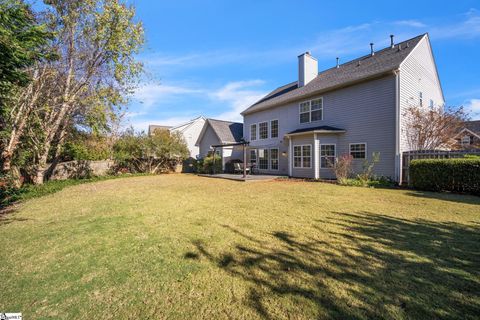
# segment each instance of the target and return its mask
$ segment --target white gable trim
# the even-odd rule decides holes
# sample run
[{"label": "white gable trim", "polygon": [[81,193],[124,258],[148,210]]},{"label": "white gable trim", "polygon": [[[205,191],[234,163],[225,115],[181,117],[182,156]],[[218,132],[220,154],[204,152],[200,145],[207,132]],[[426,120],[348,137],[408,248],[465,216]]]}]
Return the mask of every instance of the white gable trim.
[{"label": "white gable trim", "polygon": [[480,139],[480,135],[474,132],[467,128],[465,128],[461,130],[458,134],[453,137],[456,138],[462,134],[462,133],[467,132],[471,134],[479,139]]}]

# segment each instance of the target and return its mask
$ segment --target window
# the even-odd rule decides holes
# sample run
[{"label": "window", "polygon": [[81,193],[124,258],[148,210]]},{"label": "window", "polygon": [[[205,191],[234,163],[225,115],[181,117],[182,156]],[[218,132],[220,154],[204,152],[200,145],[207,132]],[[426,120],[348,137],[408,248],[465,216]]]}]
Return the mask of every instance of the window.
[{"label": "window", "polygon": [[332,168],[335,162],[335,145],[333,144],[324,144],[320,145],[320,167],[323,168]]},{"label": "window", "polygon": [[473,136],[467,135],[466,135],[462,137],[461,141],[461,145],[464,146],[468,146],[472,144],[473,144]]},{"label": "window", "polygon": [[419,103],[420,107],[423,107],[423,92],[419,92]]},{"label": "window", "polygon": [[269,161],[268,160],[268,149],[258,149],[259,163],[259,169],[266,170],[268,170]]},{"label": "window", "polygon": [[268,122],[261,122],[263,123],[259,123],[259,139],[268,139]]},{"label": "window", "polygon": [[257,151],[253,149],[251,150],[250,151],[250,161],[253,165],[254,164],[257,162],[256,152]]},{"label": "window", "polygon": [[311,145],[301,145],[297,146],[294,146],[294,150],[293,155],[294,160],[293,163],[295,168],[310,168],[311,166]]},{"label": "window", "polygon": [[364,143],[360,143],[356,144],[350,144],[350,155],[355,159],[365,159],[366,157],[366,144]]},{"label": "window", "polygon": [[432,111],[434,107],[434,101],[431,99],[430,98],[429,106]]},{"label": "window", "polygon": [[321,99],[312,100],[311,103],[311,121],[318,121],[323,119],[323,113],[322,115],[323,109],[323,99],[319,98]]},{"label": "window", "polygon": [[323,120],[323,98],[318,98],[320,99],[315,99],[313,100],[300,103],[299,110],[300,123],[306,123]]},{"label": "window", "polygon": [[279,168],[279,159],[278,161],[279,154],[279,150],[277,149],[270,149],[270,164],[271,170],[278,170]]},{"label": "window", "polygon": [[278,136],[278,132],[279,128],[278,124],[278,120],[272,120],[270,123],[270,137],[273,138],[277,138]]},{"label": "window", "polygon": [[256,124],[252,124],[250,127],[250,140],[252,140],[252,141],[257,139],[257,126]]}]

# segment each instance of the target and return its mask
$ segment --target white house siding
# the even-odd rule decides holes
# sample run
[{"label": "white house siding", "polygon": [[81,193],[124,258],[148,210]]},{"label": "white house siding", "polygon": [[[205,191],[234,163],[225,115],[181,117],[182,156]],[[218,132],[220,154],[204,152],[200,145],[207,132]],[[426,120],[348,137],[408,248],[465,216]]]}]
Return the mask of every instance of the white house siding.
[{"label": "white house siding", "polygon": [[410,149],[406,138],[407,134],[408,121],[404,118],[405,113],[410,106],[419,106],[419,92],[423,92],[423,104],[424,108],[429,109],[430,99],[434,101],[435,106],[444,106],[444,100],[441,87],[436,68],[428,36],[425,36],[417,46],[400,66],[400,120],[400,132],[401,136],[400,143],[400,152],[407,151]]},{"label": "white house siding", "polygon": [[212,126],[208,125],[202,138],[199,144],[199,153],[201,158],[203,158],[207,156],[209,151],[212,151],[211,146],[220,144],[220,141],[218,137],[211,127]]},{"label": "white house siding", "polygon": [[198,138],[206,120],[202,117],[199,117],[191,122],[181,126],[176,127],[171,129],[171,131],[176,132],[180,132],[184,138],[190,153],[190,157],[195,158],[199,157],[200,152],[199,147],[195,145]]},{"label": "white house siding", "polygon": [[[244,115],[244,135],[250,142],[250,147],[279,147],[280,153],[288,151],[288,139],[285,138],[285,134],[298,129],[327,125],[347,130],[344,134],[337,134],[337,157],[349,152],[349,143],[367,143],[368,158],[371,159],[372,151],[380,152],[380,162],[375,169],[375,173],[380,176],[395,177],[395,144],[396,98],[395,94],[396,82],[396,76],[392,75],[362,83],[356,85],[322,94],[306,99],[299,100],[295,102],[250,114]],[[299,102],[323,96],[323,120],[305,124],[299,124]],[[279,119],[279,138],[251,141],[250,136],[250,124]],[[288,174],[288,157],[280,156],[280,174]],[[355,167],[358,172],[361,168],[361,160],[355,160]],[[312,179],[316,176],[313,169],[308,173]],[[293,170],[292,175],[296,175],[297,171]],[[322,135],[318,135],[318,139],[322,140]],[[312,142],[313,148],[313,133]]]}]

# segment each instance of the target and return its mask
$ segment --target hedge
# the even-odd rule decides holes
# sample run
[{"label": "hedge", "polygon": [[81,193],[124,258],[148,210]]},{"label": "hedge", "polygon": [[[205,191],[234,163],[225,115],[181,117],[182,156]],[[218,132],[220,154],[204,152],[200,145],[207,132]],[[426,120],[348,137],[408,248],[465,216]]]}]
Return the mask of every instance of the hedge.
[{"label": "hedge", "polygon": [[410,165],[409,169],[410,177],[410,185],[416,189],[431,191],[447,191],[480,195],[480,159],[459,158],[457,159],[429,159],[413,160]]}]

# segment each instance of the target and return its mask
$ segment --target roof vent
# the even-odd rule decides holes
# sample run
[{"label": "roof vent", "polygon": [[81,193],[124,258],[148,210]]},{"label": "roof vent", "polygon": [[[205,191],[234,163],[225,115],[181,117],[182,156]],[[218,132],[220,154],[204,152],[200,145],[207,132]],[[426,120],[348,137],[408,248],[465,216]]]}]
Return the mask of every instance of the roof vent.
[{"label": "roof vent", "polygon": [[374,51],[374,43],[370,43],[371,51],[371,56],[374,56],[375,52]]},{"label": "roof vent", "polygon": [[339,57],[337,57],[336,60],[336,68],[339,68]]},{"label": "roof vent", "polygon": [[402,47],[400,43],[398,46],[398,51],[401,51],[402,49]]},{"label": "roof vent", "polygon": [[407,48],[409,48],[409,42],[407,42],[406,45]]},{"label": "roof vent", "polygon": [[394,36],[392,33],[390,36],[391,44],[390,45],[393,50],[394,47]]},{"label": "roof vent", "polygon": [[361,61],[359,60],[358,59],[357,66],[358,68],[361,64]]}]

